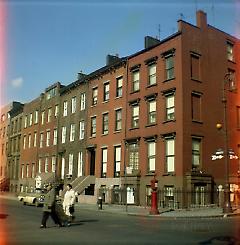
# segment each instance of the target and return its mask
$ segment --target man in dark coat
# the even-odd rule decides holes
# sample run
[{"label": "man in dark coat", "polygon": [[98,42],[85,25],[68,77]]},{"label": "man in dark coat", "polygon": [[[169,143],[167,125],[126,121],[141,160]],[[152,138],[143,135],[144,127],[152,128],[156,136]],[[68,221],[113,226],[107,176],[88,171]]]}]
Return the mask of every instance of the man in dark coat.
[{"label": "man in dark coat", "polygon": [[50,216],[51,216],[56,225],[57,223],[60,228],[62,225],[60,220],[56,213],[55,208],[56,194],[55,187],[54,189],[50,183],[47,187],[47,191],[48,191],[45,197],[44,203],[43,210],[42,220],[40,228],[46,228],[46,223],[49,217]]}]

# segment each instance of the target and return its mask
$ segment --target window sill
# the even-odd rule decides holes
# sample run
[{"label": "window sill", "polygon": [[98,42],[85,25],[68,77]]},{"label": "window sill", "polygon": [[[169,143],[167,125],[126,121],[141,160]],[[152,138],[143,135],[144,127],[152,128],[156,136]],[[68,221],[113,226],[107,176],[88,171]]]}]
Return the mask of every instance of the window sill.
[{"label": "window sill", "polygon": [[91,104],[91,108],[96,107],[98,105],[96,104],[92,105]]},{"label": "window sill", "polygon": [[191,77],[191,80],[197,82],[202,83],[202,81],[198,79]]},{"label": "window sill", "polygon": [[131,128],[128,130],[135,130],[140,128],[138,127],[133,127],[135,128]]},{"label": "window sill", "polygon": [[163,83],[168,82],[176,79],[175,78],[175,77],[171,78],[170,78],[163,81]]},{"label": "window sill", "polygon": [[103,104],[110,102],[108,101],[110,100],[106,100],[101,103]]},{"label": "window sill", "polygon": [[118,130],[114,131],[114,134],[121,133],[123,131],[121,130]]},{"label": "window sill", "polygon": [[115,97],[115,99],[119,99],[123,97],[122,96],[119,96]]},{"label": "window sill", "polygon": [[175,176],[177,175],[173,172],[169,172],[171,173],[165,173],[161,175],[163,176]]},{"label": "window sill", "polygon": [[109,133],[104,133],[100,136],[107,136],[108,134]]},{"label": "window sill", "polygon": [[176,119],[171,119],[163,121],[163,124],[172,122],[176,122]]},{"label": "window sill", "polygon": [[153,124],[148,124],[144,127],[152,127],[157,125],[157,123],[151,123]]},{"label": "window sill", "polygon": [[148,176],[155,176],[155,171],[150,171],[152,172],[149,172],[145,175]]},{"label": "window sill", "polygon": [[198,120],[192,120],[192,122],[200,124],[203,124],[203,122]]},{"label": "window sill", "polygon": [[135,90],[137,91],[131,91],[130,94],[132,94],[140,92],[140,90]]},{"label": "window sill", "polygon": [[234,60],[227,59],[229,63],[230,62],[234,64],[236,64],[236,61]]},{"label": "window sill", "polygon": [[153,84],[149,85],[151,84],[147,85],[147,88],[149,88],[157,86],[157,83]]},{"label": "window sill", "polygon": [[96,136],[90,136],[89,139],[97,138],[96,137]]}]

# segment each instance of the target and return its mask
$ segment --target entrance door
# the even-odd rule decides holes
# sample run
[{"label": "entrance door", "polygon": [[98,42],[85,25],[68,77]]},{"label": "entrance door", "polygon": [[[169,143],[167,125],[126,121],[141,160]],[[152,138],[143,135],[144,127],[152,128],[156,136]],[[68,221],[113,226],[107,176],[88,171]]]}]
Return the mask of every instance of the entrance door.
[{"label": "entrance door", "polygon": [[206,186],[195,186],[195,204],[199,205],[201,206],[206,204],[205,196],[206,194]]},{"label": "entrance door", "polygon": [[127,204],[134,204],[134,188],[129,186],[127,188]]},{"label": "entrance door", "polygon": [[90,175],[95,175],[95,150],[91,150],[90,153]]}]

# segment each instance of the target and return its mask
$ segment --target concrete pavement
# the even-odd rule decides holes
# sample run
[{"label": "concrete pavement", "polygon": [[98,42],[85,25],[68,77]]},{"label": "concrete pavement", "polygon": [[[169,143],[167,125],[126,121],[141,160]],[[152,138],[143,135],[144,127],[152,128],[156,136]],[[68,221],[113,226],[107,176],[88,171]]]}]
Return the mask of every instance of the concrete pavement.
[{"label": "concrete pavement", "polygon": [[[234,209],[234,213],[224,214],[223,215],[222,208],[216,207],[204,207],[188,209],[178,209],[174,210],[166,208],[159,208],[159,215],[149,215],[150,207],[137,206],[133,205],[128,205],[102,204],[102,210],[99,210],[97,204],[85,204],[80,202],[75,204],[76,211],[82,209],[94,211],[99,212],[104,212],[120,214],[127,215],[144,216],[149,217],[157,217],[180,218],[200,218],[219,217],[223,217],[240,216],[240,206],[238,209]],[[0,198],[5,198],[14,200],[18,200],[16,195],[9,193],[4,193],[0,193]]]},{"label": "concrete pavement", "polygon": [[77,209],[84,209],[101,212],[115,213],[129,215],[141,216],[158,217],[181,218],[198,218],[221,217],[227,217],[239,215],[240,217],[240,209],[235,209],[233,213],[225,214],[223,214],[222,208],[216,207],[207,207],[188,209],[189,210],[184,209],[180,209],[172,210],[167,208],[163,209],[164,208],[159,208],[159,214],[157,215],[151,215],[149,214],[150,210],[150,207],[146,207],[130,205],[118,205],[110,204],[112,205],[104,204],[103,203],[102,210],[99,210],[97,205],[95,204],[88,204],[76,203],[75,205]]}]

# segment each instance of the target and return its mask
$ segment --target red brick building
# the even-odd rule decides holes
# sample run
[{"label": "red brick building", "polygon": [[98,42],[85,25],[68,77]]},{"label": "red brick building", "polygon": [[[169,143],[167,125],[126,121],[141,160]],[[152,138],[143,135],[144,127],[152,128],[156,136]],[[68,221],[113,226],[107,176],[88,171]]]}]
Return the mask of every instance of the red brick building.
[{"label": "red brick building", "polygon": [[22,142],[20,155],[19,184],[21,192],[43,186],[45,183],[53,181],[55,177],[55,173],[57,158],[57,128],[59,109],[59,91],[61,87],[60,83],[56,83],[46,89],[39,97],[32,101],[25,104],[23,114]]},{"label": "red brick building", "polygon": [[[165,206],[170,205],[174,207],[189,205],[207,205],[216,202],[217,198],[214,193],[217,193],[218,188],[225,185],[225,160],[212,161],[211,156],[218,149],[224,147],[224,134],[216,129],[216,124],[223,121],[223,84],[226,84],[226,74],[232,73],[231,83],[239,80],[239,74],[237,68],[239,61],[237,54],[239,47],[239,40],[207,24],[207,18],[205,12],[197,11],[197,26],[179,20],[178,25],[178,31],[173,35],[160,41],[148,37],[145,41],[146,45],[145,49],[117,62],[118,68],[107,66],[89,75],[88,113],[87,170],[86,175],[96,175],[95,193],[104,192],[104,198],[108,202],[113,202],[114,188],[127,189],[127,202],[142,205],[149,204],[150,188],[150,182],[155,174],[158,181],[160,203]],[[228,131],[229,145],[235,152],[239,152],[239,93],[232,93],[226,89],[227,97]],[[238,184],[239,160],[230,160],[229,167],[231,184]],[[116,162],[114,151],[116,145],[121,146],[120,177],[115,175],[114,167]],[[114,128],[116,124],[116,108],[122,108],[122,130],[116,134]],[[122,84],[122,97],[119,101],[116,97],[117,76],[123,77]]]},{"label": "red brick building", "polygon": [[[150,183],[154,176],[158,181],[159,205],[175,208],[198,205],[219,204],[219,192],[226,185],[227,173],[231,191],[231,200],[235,201],[234,192],[240,187],[239,176],[240,170],[239,159],[230,159],[227,172],[225,158],[212,161],[212,155],[219,149],[229,148],[240,156],[240,111],[239,84],[240,40],[207,24],[207,15],[202,11],[197,11],[196,26],[182,20],[178,21],[178,31],[162,41],[146,36],[144,49],[125,58],[109,55],[105,66],[87,75],[63,88],[59,83],[50,87],[38,98],[24,106],[23,117],[22,146],[20,162],[20,183],[23,189],[36,186],[35,177],[39,176],[43,183],[56,177],[54,173],[57,164],[57,175],[66,183],[71,182],[75,189],[83,193],[81,200],[94,202],[100,194],[105,202],[112,203],[149,205],[151,192]],[[224,105],[226,105],[227,126],[224,119]],[[84,110],[80,108],[84,97]],[[216,124],[222,124],[217,129]]]}]

